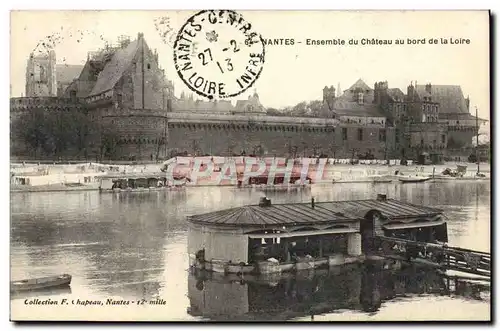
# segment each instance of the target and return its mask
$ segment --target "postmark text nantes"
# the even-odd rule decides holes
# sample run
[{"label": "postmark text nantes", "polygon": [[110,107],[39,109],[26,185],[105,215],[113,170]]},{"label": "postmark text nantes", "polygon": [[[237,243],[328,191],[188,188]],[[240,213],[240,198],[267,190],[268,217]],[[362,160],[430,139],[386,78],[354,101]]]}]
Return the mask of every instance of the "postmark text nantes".
[{"label": "postmark text nantes", "polygon": [[[188,19],[178,34],[174,46],[174,59],[176,70],[181,78],[188,87],[196,93],[209,99],[234,97],[242,93],[253,85],[258,78],[263,68],[265,52],[263,39],[253,28],[252,24],[245,20],[242,15],[233,11],[223,10],[200,11]],[[192,51],[196,45],[196,52]]]}]

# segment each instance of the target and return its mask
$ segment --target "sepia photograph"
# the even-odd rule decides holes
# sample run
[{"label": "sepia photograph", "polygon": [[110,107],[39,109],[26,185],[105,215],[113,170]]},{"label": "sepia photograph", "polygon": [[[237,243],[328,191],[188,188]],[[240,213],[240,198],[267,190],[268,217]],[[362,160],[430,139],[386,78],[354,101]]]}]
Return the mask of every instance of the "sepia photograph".
[{"label": "sepia photograph", "polygon": [[490,12],[486,10],[399,11],[201,10],[16,10],[10,11],[10,321],[217,322],[376,322],[492,321],[491,292],[491,103]]}]

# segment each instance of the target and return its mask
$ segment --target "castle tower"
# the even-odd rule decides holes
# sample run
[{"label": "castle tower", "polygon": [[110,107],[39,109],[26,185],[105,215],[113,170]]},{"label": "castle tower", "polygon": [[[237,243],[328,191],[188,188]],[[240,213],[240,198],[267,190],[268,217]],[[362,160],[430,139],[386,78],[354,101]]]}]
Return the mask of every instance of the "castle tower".
[{"label": "castle tower", "polygon": [[374,96],[373,103],[378,104],[382,104],[386,102],[387,98],[388,83],[389,82],[385,81],[383,82],[379,82],[374,84]]},{"label": "castle tower", "polygon": [[411,82],[409,86],[407,88],[407,96],[409,101],[414,101],[415,99],[415,87],[413,86],[413,82]]}]

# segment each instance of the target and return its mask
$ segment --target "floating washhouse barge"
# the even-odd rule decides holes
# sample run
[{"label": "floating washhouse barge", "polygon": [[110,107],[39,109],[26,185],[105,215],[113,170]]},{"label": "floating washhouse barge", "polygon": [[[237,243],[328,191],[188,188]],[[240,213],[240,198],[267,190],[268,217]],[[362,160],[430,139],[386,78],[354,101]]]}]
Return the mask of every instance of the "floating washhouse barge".
[{"label": "floating washhouse barge", "polygon": [[[99,189],[101,193],[114,192],[131,192],[154,191],[160,191],[171,188],[182,186],[185,184],[174,185],[173,181],[169,181],[167,174],[163,173],[131,173],[129,174],[112,174],[101,176],[100,181]],[[181,182],[185,181],[189,181],[189,179],[181,176],[173,176],[173,179]]]},{"label": "floating washhouse barge", "polygon": [[376,199],[366,200],[324,202],[316,202],[312,199],[310,203],[272,204],[268,198],[262,198],[259,204],[234,208],[188,217],[189,224],[188,249],[191,267],[225,273],[247,273],[262,274],[309,269],[360,262],[371,255],[376,255],[375,236],[393,237],[420,242],[447,242],[447,228],[441,210],[412,204],[392,199],[387,199],[385,195],[378,195]]}]

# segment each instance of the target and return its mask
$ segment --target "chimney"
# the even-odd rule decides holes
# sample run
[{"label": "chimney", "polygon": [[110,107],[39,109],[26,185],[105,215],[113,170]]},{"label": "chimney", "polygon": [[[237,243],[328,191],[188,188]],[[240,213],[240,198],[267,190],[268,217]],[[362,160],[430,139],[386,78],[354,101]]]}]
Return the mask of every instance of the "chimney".
[{"label": "chimney", "polygon": [[259,201],[259,206],[262,207],[270,207],[271,205],[271,200],[266,197],[261,197]]},{"label": "chimney", "polygon": [[432,87],[431,83],[427,83],[429,84],[426,84],[425,89],[427,93],[431,94],[432,88]]},{"label": "chimney", "polygon": [[386,201],[387,199],[387,195],[385,194],[377,194],[377,201]]},{"label": "chimney", "polygon": [[311,199],[311,208],[314,209],[315,207],[315,200],[313,196]]}]

